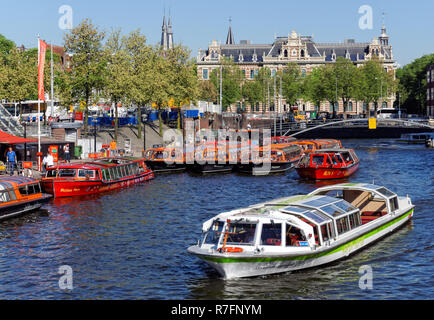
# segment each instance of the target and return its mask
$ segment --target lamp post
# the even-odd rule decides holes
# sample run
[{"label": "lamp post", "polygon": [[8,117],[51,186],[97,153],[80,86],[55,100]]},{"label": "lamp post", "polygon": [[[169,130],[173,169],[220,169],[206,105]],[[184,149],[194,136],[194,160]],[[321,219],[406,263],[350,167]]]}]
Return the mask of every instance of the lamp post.
[{"label": "lamp post", "polygon": [[97,130],[96,128],[98,120],[97,119],[96,115],[94,113],[93,118],[93,120],[92,120],[94,127],[94,152],[96,155],[96,148],[97,134]]},{"label": "lamp post", "polygon": [[143,118],[143,122],[142,119],[140,119],[143,123],[143,151],[144,149],[143,153],[143,156],[145,156],[146,148],[146,124],[148,117],[148,113],[146,113],[146,116],[144,120]]},{"label": "lamp post", "polygon": [[[24,137],[26,140],[27,136],[27,122],[23,121],[21,123],[24,128]],[[25,141],[24,146],[24,161],[27,161],[27,144]]]}]

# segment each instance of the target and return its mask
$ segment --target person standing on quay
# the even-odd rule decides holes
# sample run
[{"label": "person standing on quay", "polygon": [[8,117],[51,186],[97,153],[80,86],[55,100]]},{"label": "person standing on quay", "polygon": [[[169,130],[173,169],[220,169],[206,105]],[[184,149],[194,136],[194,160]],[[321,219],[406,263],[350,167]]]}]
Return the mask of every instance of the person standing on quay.
[{"label": "person standing on quay", "polygon": [[11,177],[14,173],[14,172],[17,162],[17,157],[15,152],[12,147],[9,147],[9,150],[6,155],[8,167]]},{"label": "person standing on quay", "polygon": [[66,162],[70,163],[70,148],[69,144],[67,144],[63,146],[64,156]]}]

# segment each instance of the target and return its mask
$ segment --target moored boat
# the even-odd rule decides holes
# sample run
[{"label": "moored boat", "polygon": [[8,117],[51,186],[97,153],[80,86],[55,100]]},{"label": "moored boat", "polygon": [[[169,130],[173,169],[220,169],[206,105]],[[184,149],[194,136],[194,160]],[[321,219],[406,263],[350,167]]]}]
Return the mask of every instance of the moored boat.
[{"label": "moored boat", "polygon": [[297,172],[301,178],[313,179],[317,180],[338,179],[349,177],[357,171],[359,166],[360,161],[355,153],[353,149],[330,149],[328,150],[320,150],[306,154],[296,167]]},{"label": "moored boat", "polygon": [[423,133],[412,133],[402,134],[400,138],[396,141],[403,143],[414,144],[425,144],[427,140],[432,139],[434,139],[434,132],[427,132]]},{"label": "moored boat", "polygon": [[190,170],[196,173],[203,174],[228,173],[233,171],[236,164],[236,153],[238,148],[229,146],[225,143],[215,142],[217,143],[205,143],[198,146],[194,151],[194,160],[193,164],[187,166],[189,170]]},{"label": "moored boat", "polygon": [[57,197],[79,196],[103,192],[131,186],[154,178],[154,174],[152,170],[146,166],[144,159],[140,159],[128,157],[122,158],[110,158],[102,159],[91,162],[85,162],[65,164],[55,167],[48,168],[46,175],[42,180],[42,184],[44,191]]},{"label": "moored boat", "polygon": [[187,167],[185,163],[185,156],[184,152],[182,148],[169,147],[159,147],[146,150],[145,155],[145,160],[147,165],[152,169],[154,173],[170,173],[181,172],[185,171]]},{"label": "moored boat", "polygon": [[188,248],[188,252],[203,260],[216,270],[223,278],[249,277],[279,273],[316,267],[344,258],[389,234],[405,223],[413,216],[414,208],[410,198],[398,196],[385,187],[361,183],[347,183],[320,188],[307,195],[300,195],[283,198],[220,214],[205,222],[202,227],[202,236],[197,245]]},{"label": "moored boat", "polygon": [[339,140],[331,139],[314,139],[312,140],[298,140],[290,142],[289,143],[295,144],[300,146],[302,147],[304,152],[307,153],[325,149],[336,149],[343,148],[342,144]]},{"label": "moored boat", "polygon": [[32,178],[12,176],[2,176],[0,179],[0,220],[4,220],[18,216],[38,209],[52,197],[51,195],[43,193],[39,181]]},{"label": "moored boat", "polygon": [[[253,158],[253,153],[250,154],[250,159],[248,163],[244,163],[240,159],[237,166],[237,170],[241,173],[246,174],[257,175],[255,176],[282,173],[283,173],[293,169],[303,156],[303,152],[300,146],[287,144],[278,144],[265,147],[259,147],[257,153],[264,159],[261,161],[256,161]],[[266,160],[265,156],[269,151],[270,158]]]}]

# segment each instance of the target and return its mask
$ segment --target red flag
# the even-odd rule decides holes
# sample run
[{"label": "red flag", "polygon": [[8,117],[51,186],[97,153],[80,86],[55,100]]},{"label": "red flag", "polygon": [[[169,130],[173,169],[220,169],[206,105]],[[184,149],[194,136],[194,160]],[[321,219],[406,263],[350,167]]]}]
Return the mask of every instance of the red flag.
[{"label": "red flag", "polygon": [[38,67],[38,99],[43,101],[45,100],[44,85],[44,75],[45,57],[47,48],[47,44],[43,41],[39,39],[39,43],[38,62],[39,62]]}]

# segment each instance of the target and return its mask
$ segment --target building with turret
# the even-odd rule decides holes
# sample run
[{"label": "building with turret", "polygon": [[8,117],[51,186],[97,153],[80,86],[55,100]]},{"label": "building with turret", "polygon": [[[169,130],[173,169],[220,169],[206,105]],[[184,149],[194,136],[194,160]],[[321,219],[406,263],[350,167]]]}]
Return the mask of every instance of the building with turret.
[{"label": "building with turret", "polygon": [[[389,38],[384,25],[381,31],[381,35],[370,42],[357,42],[353,39],[347,39],[340,43],[323,43],[315,42],[312,36],[303,36],[294,31],[283,37],[276,37],[272,43],[254,44],[249,40],[241,40],[237,44],[230,25],[225,45],[213,39],[206,50],[199,49],[197,60],[198,77],[202,80],[208,80],[211,72],[215,69],[220,67],[220,61],[224,58],[230,58],[239,66],[246,80],[254,79],[260,69],[265,67],[270,69],[272,74],[284,69],[290,63],[298,64],[302,76],[308,75],[314,68],[324,65],[334,63],[339,56],[351,60],[356,66],[361,66],[375,56],[380,59],[386,71],[394,73],[396,68],[392,48],[389,42]],[[300,111],[324,111],[331,112],[334,108],[326,101],[319,106],[299,100],[298,107]],[[346,110],[348,114],[367,114],[370,106],[357,101],[351,101]],[[250,110],[248,105],[246,112],[269,112],[271,107],[259,105]],[[383,101],[382,108],[392,107],[395,99],[391,96]],[[288,112],[292,106],[287,106],[285,101],[278,106],[278,112]],[[343,113],[343,104],[341,100],[338,113]]]}]

